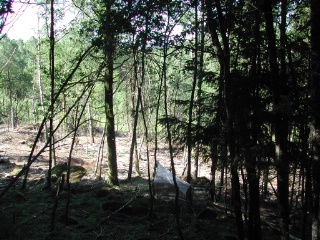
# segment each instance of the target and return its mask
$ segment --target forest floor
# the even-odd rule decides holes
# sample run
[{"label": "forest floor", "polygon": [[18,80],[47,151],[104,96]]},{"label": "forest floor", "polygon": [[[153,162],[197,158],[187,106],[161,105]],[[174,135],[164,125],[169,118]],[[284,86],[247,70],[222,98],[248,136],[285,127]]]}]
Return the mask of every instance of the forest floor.
[{"label": "forest floor", "polygon": [[[134,175],[131,182],[126,181],[128,170],[130,139],[125,136],[118,136],[117,141],[118,167],[119,171],[120,186],[115,188],[108,187],[106,180],[107,165],[102,165],[102,179],[98,178],[94,173],[95,164],[97,157],[99,144],[89,144],[86,137],[79,137],[79,142],[75,147],[72,157],[73,164],[83,166],[87,170],[86,174],[79,183],[71,184],[69,212],[66,225],[66,210],[68,194],[65,188],[61,193],[58,201],[56,202],[57,187],[50,190],[45,190],[47,168],[48,170],[48,152],[43,153],[32,165],[29,172],[27,187],[24,191],[20,189],[23,177],[0,199],[0,239],[28,239],[32,240],[43,239],[104,239],[121,240],[138,239],[142,240],[153,239],[179,239],[175,219],[173,198],[167,196],[159,197],[154,201],[154,213],[152,217],[148,217],[150,202],[147,173],[147,163],[146,156],[142,153],[140,162],[141,176]],[[184,239],[237,239],[235,220],[231,212],[231,206],[224,201],[220,203],[210,201],[205,189],[209,184],[202,182],[193,184],[194,191],[192,208],[190,208],[187,201],[183,200],[179,201],[180,211],[180,224]],[[21,127],[14,131],[0,130],[0,156],[9,157],[9,163],[0,163],[0,193],[23,167],[29,155],[35,134],[31,127]],[[261,204],[261,211],[263,239],[280,239],[278,228],[277,207],[276,203],[271,199]],[[71,142],[66,140],[56,148],[57,162],[65,162],[68,156]],[[164,167],[169,168],[169,152],[165,144],[161,144],[157,159]],[[185,165],[183,161],[183,152],[179,152],[175,157],[177,175],[181,174]],[[210,165],[203,162],[200,166],[200,176],[209,178]],[[53,219],[53,210],[56,203],[57,208]],[[152,154],[149,159],[153,162]]]}]

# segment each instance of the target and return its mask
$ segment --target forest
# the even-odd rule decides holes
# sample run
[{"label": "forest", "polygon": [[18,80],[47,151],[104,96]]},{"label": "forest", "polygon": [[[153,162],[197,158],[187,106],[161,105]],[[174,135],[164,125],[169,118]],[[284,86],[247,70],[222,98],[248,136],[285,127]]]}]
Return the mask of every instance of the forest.
[{"label": "forest", "polygon": [[[15,0],[0,0],[0,219],[0,239],[237,239],[241,240],[282,239],[320,239],[320,0],[73,0],[21,1],[24,5],[36,5],[38,22],[33,23],[36,35],[25,41],[9,38],[3,30],[9,15],[15,15],[11,7]],[[174,193],[168,201],[159,202],[153,190],[153,178],[158,160],[172,172]],[[191,184],[195,189],[182,202],[176,176]],[[87,176],[93,172],[94,177],[72,182],[73,170],[80,162]],[[38,180],[34,179],[35,166],[41,162],[41,168]],[[23,160],[10,154],[8,144],[15,144],[13,148]],[[65,26],[62,18],[72,15],[72,21]],[[96,146],[93,154],[88,156],[89,146]],[[86,151],[79,152],[81,146],[86,146]],[[66,150],[63,156],[59,152],[62,148]],[[15,166],[14,172],[8,165]]]}]

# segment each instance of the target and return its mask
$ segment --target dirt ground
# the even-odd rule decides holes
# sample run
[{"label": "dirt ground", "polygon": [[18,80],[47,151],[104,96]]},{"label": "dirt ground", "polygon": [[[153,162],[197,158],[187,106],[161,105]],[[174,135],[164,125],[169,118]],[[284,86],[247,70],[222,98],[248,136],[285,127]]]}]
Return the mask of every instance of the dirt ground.
[{"label": "dirt ground", "polygon": [[[148,217],[150,206],[150,200],[147,175],[147,160],[143,149],[140,162],[141,177],[134,173],[132,182],[126,181],[128,170],[130,138],[120,135],[117,139],[118,166],[120,182],[120,186],[116,188],[109,187],[106,183],[107,164],[103,164],[101,180],[94,174],[94,170],[97,157],[100,140],[97,136],[95,144],[89,143],[87,137],[80,137],[72,155],[72,161],[74,165],[82,166],[87,170],[86,174],[79,183],[72,184],[69,195],[65,187],[57,199],[57,187],[50,190],[44,190],[46,174],[48,167],[48,153],[44,152],[31,166],[28,178],[27,189],[21,191],[20,187],[23,177],[0,199],[0,239],[120,239],[138,239],[142,240],[153,239],[179,239],[175,217],[173,197],[167,196],[158,196],[154,203],[153,217]],[[194,190],[192,206],[184,199],[179,200],[180,214],[180,224],[184,239],[237,239],[235,222],[230,210],[230,206],[225,203],[214,203],[209,200],[206,190],[206,183],[200,182],[193,185]],[[32,127],[20,127],[14,131],[0,130],[0,156],[8,157],[10,163],[0,163],[0,193],[21,169],[25,165],[32,146],[35,133]],[[262,209],[265,224],[262,223],[263,239],[279,239],[279,233],[277,229],[276,205],[271,204],[273,211],[268,207],[265,211]],[[65,162],[68,157],[71,143],[70,139],[59,143],[56,150],[57,162]],[[166,145],[162,143],[157,159],[164,167],[169,168],[169,154]],[[179,152],[175,157],[177,175],[181,174],[185,165],[183,161],[183,152]],[[200,165],[200,176],[209,178],[209,165],[204,163]],[[151,163],[154,162],[152,152],[150,156]],[[70,196],[69,208],[67,208],[68,202],[68,196]],[[52,210],[57,206],[56,212]],[[41,148],[41,143],[37,149]]]}]

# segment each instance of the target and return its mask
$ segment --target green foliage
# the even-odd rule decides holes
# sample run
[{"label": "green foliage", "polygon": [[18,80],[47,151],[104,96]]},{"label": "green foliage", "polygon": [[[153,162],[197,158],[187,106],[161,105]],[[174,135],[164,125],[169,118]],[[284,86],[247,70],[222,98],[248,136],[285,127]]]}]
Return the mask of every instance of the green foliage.
[{"label": "green foliage", "polygon": [[[130,132],[136,101],[137,86],[141,86],[143,103],[150,135],[154,131],[157,117],[161,118],[160,125],[170,120],[173,136],[178,141],[185,142],[187,135],[186,131],[194,71],[198,69],[197,81],[202,81],[201,86],[197,86],[192,119],[192,142],[210,145],[216,138],[224,135],[225,127],[225,115],[224,82],[221,75],[217,53],[210,34],[207,12],[202,2],[174,1],[96,1],[79,0],[74,2],[75,7],[79,12],[72,24],[63,30],[58,29],[55,47],[55,92],[62,88],[62,93],[56,101],[55,116],[57,122],[65,116],[64,128],[69,131],[75,128],[76,110],[74,105],[83,89],[90,84],[94,85],[90,98],[90,103],[94,127],[101,129],[104,125],[104,91],[103,78],[107,63],[104,54],[109,52],[112,44],[115,52],[111,54],[114,61],[114,106],[116,130]],[[288,95],[282,96],[279,106],[272,105],[272,91],[264,17],[255,5],[248,2],[240,2],[220,1],[222,17],[220,20],[218,9],[213,9],[213,17],[217,22],[218,39],[222,40],[220,29],[226,31],[230,50],[230,102],[234,111],[235,136],[241,141],[241,135],[245,125],[249,127],[256,122],[261,128],[258,137],[264,140],[270,138],[274,111],[286,112],[290,120],[289,126],[296,127],[309,114],[308,101],[310,94],[308,87],[310,36],[308,11],[309,7],[308,2],[295,0],[288,3],[286,57],[286,71],[283,77],[288,81]],[[34,38],[25,43],[5,38],[0,42],[0,67],[1,121],[8,121],[10,92],[18,122],[33,122],[32,116],[36,115],[39,122],[43,113],[39,101],[39,87],[37,81],[36,58],[40,57],[40,70],[44,96],[44,107],[48,110],[50,97],[49,62],[49,41],[43,32],[48,30],[45,26],[39,35],[40,41]],[[80,65],[66,86],[64,82],[70,76],[82,52],[91,45],[95,45],[95,49]],[[169,119],[164,119],[163,84],[164,73],[167,83]],[[279,21],[280,5],[276,3],[273,7],[275,23]],[[42,18],[48,19],[48,8],[43,6],[40,12]],[[57,7],[57,23],[63,14],[63,7]],[[142,119],[140,114],[138,125],[138,133],[143,134]],[[198,19],[195,19],[194,8],[198,2]],[[82,133],[86,132],[87,125],[83,124],[80,129]],[[196,32],[198,33],[198,46],[194,45]],[[81,122],[86,123],[88,117],[85,113]],[[201,58],[195,59],[196,48]],[[40,44],[39,53],[36,44]],[[277,40],[280,33],[277,29]],[[201,35],[204,41],[201,46]],[[69,108],[75,108],[68,113]],[[277,48],[281,42],[277,41]],[[154,111],[159,107],[159,112]],[[84,104],[83,98],[80,102]]]},{"label": "green foliage", "polygon": [[2,102],[0,110],[5,116],[9,116],[10,108],[15,110],[15,125],[19,122],[28,122],[32,113],[29,107],[32,101],[33,73],[34,66],[32,59],[32,55],[28,48],[23,43],[21,40],[11,40],[4,38],[0,43],[0,54],[3,56],[0,60],[1,71],[0,74],[0,91]]}]

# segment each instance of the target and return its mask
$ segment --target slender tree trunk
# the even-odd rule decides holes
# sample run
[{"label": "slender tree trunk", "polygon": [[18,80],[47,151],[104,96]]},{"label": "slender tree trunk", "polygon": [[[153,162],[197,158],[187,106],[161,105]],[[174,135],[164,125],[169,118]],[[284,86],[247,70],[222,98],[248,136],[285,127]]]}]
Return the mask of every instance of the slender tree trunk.
[{"label": "slender tree trunk", "polygon": [[[145,113],[142,98],[141,89],[142,88],[138,87],[138,99],[141,99],[137,102],[140,102],[141,107],[141,111],[143,122],[145,132],[146,144],[147,165],[147,170],[148,182],[150,198],[150,209],[148,215],[151,218],[153,215],[153,207],[154,201],[152,185],[151,178],[151,170],[150,165],[149,148],[148,131],[147,122],[145,117]],[[143,80],[143,77],[142,78]]]},{"label": "slender tree trunk", "polygon": [[[153,214],[153,199],[154,201],[151,183],[151,170],[150,166],[149,147],[149,135],[148,131],[147,118],[148,118],[145,110],[146,101],[143,101],[142,90],[145,86],[146,63],[146,47],[148,39],[148,35],[150,31],[149,22],[149,12],[147,12],[147,15],[145,21],[145,32],[141,52],[142,52],[141,61],[141,86],[139,86],[138,91],[138,98],[140,98],[141,111],[142,115],[143,123],[145,131],[145,136],[147,155],[147,168],[148,178],[150,197],[150,206],[149,216],[150,218]],[[137,147],[137,139],[136,142],[136,171],[139,175],[140,177],[140,167],[139,163],[141,152],[141,148],[143,143],[143,139],[142,137],[141,145],[138,152]]]},{"label": "slender tree trunk", "polygon": [[211,155],[210,153],[211,161],[211,173],[210,171],[211,176],[210,183],[209,194],[210,194],[209,196],[211,200],[212,201],[216,201],[216,172],[218,157],[218,150],[217,143],[213,142],[210,147],[211,149]]},{"label": "slender tree trunk", "polygon": [[36,112],[37,114],[36,106],[36,102],[35,91],[36,93],[35,84],[35,79],[33,79],[32,88],[32,108],[33,120],[33,124],[36,125],[37,121],[37,117]]},{"label": "slender tree trunk", "polygon": [[255,156],[250,155],[248,154],[247,158],[247,162],[246,166],[248,179],[249,189],[249,212],[248,233],[248,240],[250,239],[255,240],[261,239],[261,227],[260,214],[259,183],[259,179],[256,172],[256,161]]},{"label": "slender tree trunk", "polygon": [[[130,149],[129,160],[128,180],[131,180],[132,175],[133,163],[133,159],[135,156],[135,164],[137,172],[137,173],[140,177],[138,154],[137,153],[137,127],[139,115],[140,99],[139,94],[141,94],[141,90],[138,85],[139,85],[138,80],[139,63],[137,53],[138,55],[137,49],[135,46],[133,50],[134,60],[134,77],[133,81],[134,81],[132,88],[132,106],[136,108],[135,109],[133,113],[132,111],[133,118],[132,116],[133,121],[131,145]],[[134,98],[135,94],[136,96],[136,104],[134,104],[135,99]],[[134,93],[137,92],[137,94]]]},{"label": "slender tree trunk", "polygon": [[14,120],[14,116],[13,99],[13,93],[11,83],[12,85],[11,80],[12,80],[10,75],[10,71],[8,71],[7,77],[8,77],[9,93],[9,108],[10,112],[9,116],[10,116],[8,123],[9,123],[8,126],[10,126],[11,130],[14,130],[15,125]]},{"label": "slender tree trunk", "polygon": [[227,147],[225,143],[222,143],[221,148],[221,163],[220,178],[220,182],[218,196],[218,201],[221,201],[222,191],[224,189],[226,189],[225,174],[226,176],[227,166]]},{"label": "slender tree trunk", "polygon": [[[205,8],[207,17],[208,27],[209,31],[211,35],[212,42],[220,64],[220,68],[222,68],[223,60],[223,50],[219,40],[219,37],[217,33],[218,26],[213,13],[213,1],[211,0],[205,0]],[[218,197],[219,202],[221,197],[222,188],[224,184],[224,177],[227,161],[227,147],[225,143],[222,143],[221,150],[222,148],[221,159],[222,165],[221,170],[220,187]],[[219,85],[219,92],[221,98],[223,94],[223,84],[222,80],[220,80]],[[225,114],[221,114],[221,116],[223,115]]]},{"label": "slender tree trunk", "polygon": [[197,93],[197,109],[196,113],[197,117],[196,134],[196,139],[197,139],[196,143],[195,162],[195,173],[199,174],[198,173],[199,159],[201,148],[201,143],[199,137],[201,126],[201,117],[202,113],[201,109],[202,105],[202,86],[204,74],[204,55],[205,35],[205,15],[204,6],[202,3],[201,8],[202,13],[201,20],[201,25],[200,42],[200,46],[199,67],[198,74],[197,88],[198,86]]},{"label": "slender tree trunk", "polygon": [[54,29],[54,0],[51,0],[51,17],[50,38],[50,72],[51,88],[50,99],[50,103],[49,130],[49,164],[47,180],[47,188],[51,190],[51,173],[53,158],[53,148],[54,150],[53,141],[53,126],[54,106],[54,89],[55,83],[54,85],[55,75],[55,69],[54,54],[55,50],[54,48],[55,44]]},{"label": "slender tree trunk", "polygon": [[[179,188],[176,181],[176,175],[173,156],[173,151],[171,135],[170,125],[169,121],[166,121],[166,125],[167,137],[169,145],[170,159],[172,175],[173,180],[175,189],[175,215],[176,225],[178,233],[180,240],[184,239],[181,228],[180,223],[180,217],[179,196]],[[165,95],[164,97],[165,115],[167,119],[169,115],[168,110],[168,100],[167,96],[168,92],[167,87],[166,66],[167,64],[165,61],[164,64],[165,68],[163,69],[164,73],[164,87]],[[166,56],[167,54],[166,45],[164,48],[164,55]]]},{"label": "slender tree trunk", "polygon": [[272,11],[271,1],[265,1],[265,14],[267,38],[268,42],[269,60],[271,75],[274,110],[274,124],[276,150],[275,153],[275,161],[277,169],[277,183],[278,203],[280,226],[282,236],[282,240],[287,240],[289,237],[289,206],[288,202],[289,192],[289,165],[287,157],[287,148],[288,126],[286,113],[280,101],[280,96],[286,94],[286,84],[285,79],[280,79],[279,74],[278,63],[277,58],[276,41]]},{"label": "slender tree trunk", "polygon": [[[261,232],[260,205],[259,177],[257,170],[258,166],[258,158],[255,152],[251,150],[256,148],[256,144],[258,141],[258,136],[259,132],[261,132],[260,128],[261,124],[257,118],[253,118],[249,125],[245,124],[244,128],[245,132],[242,134],[246,137],[245,142],[243,145],[247,147],[245,155],[246,157],[246,166],[247,176],[249,188],[249,217],[247,231],[247,236],[248,240],[258,240],[262,239]],[[260,9],[253,12],[255,21],[253,31],[254,45],[254,49],[252,57],[251,68],[251,73],[252,73],[249,77],[249,81],[258,79],[260,66],[258,66],[259,62],[260,32]],[[249,111],[246,110],[244,119],[250,118],[250,108],[255,114],[253,115],[258,115],[256,106],[255,102],[246,107]],[[252,94],[258,103],[259,93],[258,82],[253,89],[248,89],[249,91],[243,94]],[[267,175],[266,177],[265,186],[267,186]]]},{"label": "slender tree trunk", "polygon": [[[138,114],[140,103],[140,99],[139,94],[142,94],[138,92],[142,90],[138,89],[137,99],[137,103],[134,105],[136,106],[135,111],[133,127],[132,131],[131,148],[130,146],[129,162],[128,179],[129,180],[131,180],[132,174],[133,162],[134,154],[134,150],[137,149],[136,142],[136,132],[137,128],[138,118],[139,112]],[[139,176],[139,171],[138,174]]]},{"label": "slender tree trunk", "polygon": [[88,101],[88,107],[87,105],[88,111],[88,128],[90,143],[95,143],[94,133],[92,117],[92,113],[90,101]]},{"label": "slender tree trunk", "polygon": [[[183,240],[184,238],[181,227],[180,220],[179,193],[179,188],[177,184],[176,177],[175,167],[173,155],[173,148],[172,143],[171,128],[170,123],[171,122],[167,121],[165,125],[169,149],[170,159],[170,163],[172,174],[173,182],[175,190],[175,198],[174,203],[176,227],[180,240]],[[169,11],[167,8],[167,26],[165,34],[165,39],[163,49],[162,77],[163,81],[164,95],[164,106],[165,118],[168,119],[169,115],[170,115],[168,107],[169,101],[168,87],[167,80],[167,62],[169,42],[169,36],[170,32],[169,28],[170,24],[170,18]],[[169,8],[169,6],[166,7]]]},{"label": "slender tree trunk", "polygon": [[308,155],[308,134],[308,123],[304,121],[301,121],[300,126],[301,148],[301,156],[305,156],[301,159],[301,168],[300,172],[304,173],[301,175],[302,181],[301,186],[302,184],[301,193],[302,215],[302,231],[301,235],[303,240],[306,239],[307,227],[307,217],[309,213],[308,213],[310,209],[309,201],[311,192],[311,165],[310,158]]},{"label": "slender tree trunk", "polygon": [[37,52],[36,60],[37,64],[37,78],[38,82],[39,96],[40,104],[42,111],[43,114],[45,114],[44,104],[43,89],[41,79],[41,73],[40,56],[41,45],[40,32],[39,28],[40,24],[40,17],[38,14],[38,28],[39,36],[38,34]]},{"label": "slender tree trunk", "polygon": [[[193,175],[193,178],[196,179],[198,175],[198,152],[195,153],[194,166],[194,170],[192,174],[191,171],[191,167],[192,144],[192,129],[194,101],[196,88],[197,84],[198,74],[198,25],[199,27],[198,20],[198,0],[194,0],[195,8],[195,32],[194,61],[194,67],[193,80],[190,99],[189,107],[188,122],[187,141],[188,149],[188,154],[187,158],[188,163],[187,182],[191,183],[190,182],[191,178],[191,175]],[[197,147],[194,151],[198,151]]]},{"label": "slender tree trunk", "polygon": [[94,133],[93,124],[93,120],[91,107],[90,100],[88,100],[87,102],[87,106],[88,122],[88,126],[89,142],[92,143],[90,144],[95,143]]},{"label": "slender tree trunk", "polygon": [[309,224],[308,217],[310,213],[310,210],[312,210],[312,181],[311,166],[312,164],[310,160],[308,158],[305,164],[305,176],[306,174],[305,181],[305,192],[304,194],[305,196],[303,208],[303,212],[302,231],[302,237],[303,239],[307,239],[307,227]]},{"label": "slender tree trunk", "polygon": [[[243,240],[244,238],[244,233],[242,215],[241,206],[240,187],[238,169],[239,158],[236,153],[236,149],[233,125],[235,120],[234,105],[231,96],[233,90],[231,85],[232,83],[232,79],[230,75],[230,53],[229,42],[227,34],[228,26],[228,20],[223,13],[220,0],[214,0],[214,6],[211,0],[205,0],[208,20],[208,26],[220,65],[220,77],[223,81],[224,85],[223,87],[224,95],[224,103],[226,114],[226,137],[229,153],[229,157],[231,161],[231,175],[232,197],[237,229],[238,233],[238,239]],[[214,17],[213,10],[213,6],[217,12],[217,19]],[[220,36],[217,35],[219,31]]]},{"label": "slender tree trunk", "polygon": [[[77,135],[79,127],[80,127],[81,123],[82,116],[83,116],[90,97],[92,88],[91,89],[87,95],[84,105],[79,102],[76,108],[76,114],[75,127],[74,131],[71,145],[68,157],[67,172],[67,176],[66,180],[68,195],[65,212],[65,222],[67,226],[69,223],[69,212],[70,206],[71,192],[71,188],[70,179],[71,171],[72,155]],[[78,111],[80,110],[80,114],[78,116]]]},{"label": "slender tree trunk", "polygon": [[316,240],[320,238],[319,231],[319,220],[320,216],[319,212],[320,176],[319,171],[320,173],[320,114],[319,116],[320,108],[320,68],[319,64],[320,52],[320,24],[319,20],[320,16],[320,2],[317,0],[311,0],[311,17],[310,21],[311,25],[311,115],[312,119],[311,128],[311,134],[310,138],[312,149],[312,167],[313,193],[312,226],[312,240]]},{"label": "slender tree trunk", "polygon": [[247,225],[248,225],[248,179],[249,177],[245,175],[244,168],[244,167],[241,161],[240,164],[240,170],[242,182],[242,185],[244,197],[243,201],[244,199],[243,209],[244,209],[243,213],[244,217],[244,224]]},{"label": "slender tree trunk", "polygon": [[99,147],[97,155],[96,166],[95,164],[94,174],[97,174],[98,168],[100,171],[99,179],[101,179],[101,165],[103,158],[103,153],[105,138],[106,125],[105,125],[103,130],[101,140],[100,139]]}]

